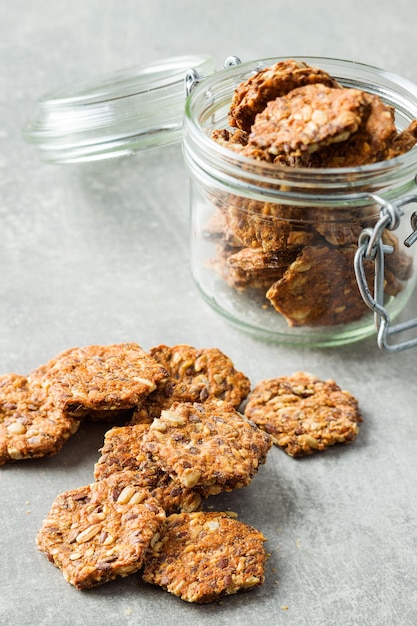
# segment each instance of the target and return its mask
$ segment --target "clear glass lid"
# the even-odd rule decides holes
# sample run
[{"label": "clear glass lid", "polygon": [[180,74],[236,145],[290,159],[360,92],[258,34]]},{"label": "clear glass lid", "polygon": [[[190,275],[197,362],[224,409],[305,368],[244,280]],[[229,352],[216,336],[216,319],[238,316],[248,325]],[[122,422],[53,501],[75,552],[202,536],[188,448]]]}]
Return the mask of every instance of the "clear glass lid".
[{"label": "clear glass lid", "polygon": [[39,100],[37,115],[24,129],[23,134],[26,141],[36,145],[43,160],[56,163],[66,163],[95,160],[130,155],[141,150],[176,142],[181,138],[184,107],[186,93],[185,80],[188,70],[193,69],[200,75],[207,76],[215,71],[215,61],[211,56],[189,55],[161,60],[145,66],[134,67],[105,76],[95,81],[79,83],[46,95]]}]

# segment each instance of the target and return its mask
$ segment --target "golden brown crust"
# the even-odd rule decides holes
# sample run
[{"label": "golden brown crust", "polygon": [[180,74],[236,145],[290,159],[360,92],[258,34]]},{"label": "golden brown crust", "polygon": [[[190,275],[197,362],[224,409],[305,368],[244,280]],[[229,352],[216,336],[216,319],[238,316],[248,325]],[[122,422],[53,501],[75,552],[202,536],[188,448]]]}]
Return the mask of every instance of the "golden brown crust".
[{"label": "golden brown crust", "polygon": [[202,500],[201,495],[194,490],[185,488],[179,481],[173,479],[150,460],[149,456],[142,451],[142,438],[149,428],[149,424],[139,424],[131,426],[114,427],[105,433],[104,444],[101,450],[101,456],[95,465],[94,472],[95,480],[107,479],[120,491],[128,485],[148,490],[157,501],[167,514],[183,511],[191,512],[200,508]]},{"label": "golden brown crust", "polygon": [[152,550],[146,560],[143,578],[148,583],[158,585],[187,602],[208,603],[227,595],[233,594],[242,589],[249,590],[264,583],[266,555],[263,545],[265,539],[261,533],[250,526],[230,517],[224,513],[210,512],[198,512],[200,513],[173,515],[167,519],[158,541],[154,543]]},{"label": "golden brown crust", "polygon": [[141,402],[134,414],[131,423],[150,422],[156,417],[160,416],[162,410],[169,409],[174,402],[204,402],[211,399],[220,399],[228,402],[237,408],[247,396],[250,390],[250,380],[241,372],[236,370],[231,359],[217,348],[209,348],[197,349],[186,344],[180,344],[173,346],[168,346],[163,344],[150,349],[149,353],[169,374],[165,381],[159,384],[157,389]]},{"label": "golden brown crust", "polygon": [[105,346],[91,346],[69,349],[54,359],[48,364],[31,373],[31,378],[39,381],[57,406],[74,415],[86,415],[90,411],[118,411],[132,408],[138,405],[142,398],[154,390],[157,383],[167,376],[167,372],[147,353],[136,343],[125,343]]},{"label": "golden brown crust", "polygon": [[351,135],[357,131],[367,110],[368,101],[363,91],[352,89],[335,89],[318,83],[301,87],[293,90],[286,95],[269,102],[264,110],[257,115],[251,129],[249,144],[265,151],[275,156],[282,154],[293,155],[297,156],[305,152],[312,153],[327,145],[345,142]]},{"label": "golden brown crust", "polygon": [[163,411],[160,418],[154,420],[149,430],[143,437],[143,450],[149,454],[155,463],[186,487],[203,489],[203,493],[213,494],[238,488],[249,484],[261,464],[265,463],[267,453],[271,445],[269,438],[266,434],[236,411],[232,405],[218,400],[214,400],[203,403],[176,403],[168,410]]},{"label": "golden brown crust", "polygon": [[140,569],[143,563],[146,550],[166,517],[163,510],[147,491],[128,486],[121,492],[114,492],[112,484],[103,480],[87,486],[65,492],[57,497],[37,536],[37,546],[62,572],[67,581],[79,589],[86,589],[102,584],[119,576],[124,577]]},{"label": "golden brown crust", "polygon": [[66,440],[78,429],[79,421],[67,415],[60,409],[54,406],[50,401],[42,387],[22,376],[12,373],[0,376],[0,465],[18,460],[54,455],[59,451]]},{"label": "golden brown crust", "polygon": [[261,70],[240,85],[235,91],[230,108],[229,121],[230,125],[244,131],[249,132],[257,114],[263,111],[268,102],[284,95],[295,89],[304,85],[319,83],[332,87],[338,87],[337,82],[326,72],[320,69],[312,67],[300,61],[290,59],[279,62],[273,66]]},{"label": "golden brown crust", "polygon": [[260,382],[251,393],[245,408],[245,415],[271,435],[273,442],[285,451],[288,455],[296,457],[309,455],[324,450],[331,445],[338,443],[350,443],[355,439],[359,431],[358,424],[361,420],[357,400],[348,392],[343,390],[332,380],[322,381],[317,377],[304,372],[297,372],[293,376],[274,378]]}]

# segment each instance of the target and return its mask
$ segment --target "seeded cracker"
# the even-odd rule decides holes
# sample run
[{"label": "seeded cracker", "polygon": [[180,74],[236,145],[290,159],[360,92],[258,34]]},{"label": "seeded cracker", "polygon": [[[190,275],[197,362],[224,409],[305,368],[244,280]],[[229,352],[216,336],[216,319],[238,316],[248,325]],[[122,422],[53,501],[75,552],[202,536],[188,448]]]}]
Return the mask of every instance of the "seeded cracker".
[{"label": "seeded cracker", "polygon": [[324,381],[307,373],[299,372],[289,377],[282,377],[261,381],[250,394],[245,410],[246,416],[271,435],[273,442],[281,448],[289,455],[295,457],[306,456],[325,449],[329,446],[338,443],[348,444],[355,439],[359,431],[358,424],[361,420],[357,400],[348,392],[343,390],[332,380]]},{"label": "seeded cracker", "polygon": [[355,247],[334,248],[306,246],[298,257],[288,268],[281,279],[272,285],[266,295],[277,311],[283,315],[290,326],[312,326],[342,324],[358,319],[364,314],[366,307],[360,295],[353,267]]},{"label": "seeded cracker", "polygon": [[65,580],[79,589],[88,589],[114,579],[118,576],[124,577],[140,569],[143,563],[145,552],[166,517],[164,512],[146,490],[127,487],[120,492],[114,493],[112,485],[103,480],[87,486],[66,492],[57,497],[37,536],[37,545],[56,566],[62,570]]},{"label": "seeded cracker", "polygon": [[138,424],[133,426],[114,427],[105,433],[104,444],[101,450],[101,456],[95,466],[94,471],[94,476],[96,480],[106,479],[113,485],[113,489],[121,491],[127,486],[131,489],[140,488],[147,489],[158,502],[167,514],[182,511],[192,512],[199,509],[203,498],[196,490],[186,488],[177,480],[173,479],[149,459],[148,455],[143,452],[141,448],[143,435],[149,430],[149,424]]},{"label": "seeded cracker", "polygon": [[0,465],[13,461],[53,455],[59,451],[66,440],[75,433],[79,425],[79,421],[64,414],[62,410],[52,405],[45,392],[38,384],[29,381],[26,377],[11,373],[0,376]]},{"label": "seeded cracker", "polygon": [[210,217],[208,222],[205,227],[203,233],[204,238],[210,241],[219,242],[222,246],[226,245],[233,249],[240,249],[242,246],[242,242],[233,232],[228,226],[226,220],[226,211],[222,209],[227,207],[223,207],[214,211]]},{"label": "seeded cracker", "polygon": [[294,209],[270,202],[262,202],[237,196],[229,195],[228,202],[224,204],[224,212],[227,228],[235,237],[241,246],[251,248],[260,248],[265,252],[293,250],[303,245],[307,245],[312,242],[314,234],[306,230],[306,226],[296,220],[293,215]]},{"label": "seeded cracker", "polygon": [[226,248],[221,251],[219,246],[217,257],[213,263],[216,263],[216,269],[228,284],[238,290],[249,289],[257,289],[264,293],[271,285],[282,277],[289,264],[296,258],[297,250],[288,251],[266,252],[259,248],[243,248],[238,251],[234,249],[231,251]]},{"label": "seeded cracker", "polygon": [[174,402],[204,402],[211,399],[219,399],[230,402],[236,409],[247,396],[250,390],[250,380],[241,372],[236,370],[231,360],[217,348],[197,349],[186,344],[181,344],[173,346],[160,345],[150,349],[149,353],[169,374],[168,378],[159,384],[157,389],[142,401],[138,409],[134,414],[131,423],[150,422],[156,417],[160,416],[162,410],[169,409]]},{"label": "seeded cracker", "polygon": [[298,88],[280,98],[270,101],[262,112],[258,114],[252,127],[249,139],[249,144],[266,151],[273,155],[286,154],[298,155],[307,152],[311,153],[326,145],[343,142],[357,131],[368,107],[368,101],[363,91],[352,89],[334,89],[321,84],[314,84]]},{"label": "seeded cracker", "polygon": [[227,595],[233,594],[242,589],[251,589],[263,583],[266,556],[263,544],[265,540],[262,534],[250,526],[228,516],[224,513],[210,512],[173,515],[167,518],[159,540],[154,543],[150,556],[146,559],[143,578],[146,582],[161,586],[169,592],[188,602],[208,603]]},{"label": "seeded cracker", "polygon": [[265,463],[267,453],[271,445],[269,436],[235,410],[233,406],[225,402],[212,400],[203,404],[195,403],[176,403],[168,410],[163,411],[160,418],[153,421],[148,432],[143,436],[143,450],[149,453],[155,463],[186,487],[203,489],[204,493],[210,495],[248,485],[261,464]]},{"label": "seeded cracker", "polygon": [[[411,148],[414,143],[410,143],[411,133],[398,134],[395,125],[395,112],[394,108],[385,104],[379,96],[362,92],[368,104],[368,112],[363,118],[357,132],[353,133],[346,141],[323,147],[317,155],[317,160],[311,164],[316,167],[354,167],[388,159],[393,157],[395,152],[399,154]],[[404,138],[404,142],[399,137]]]},{"label": "seeded cracker", "polygon": [[413,120],[406,129],[392,138],[390,144],[386,150],[385,158],[388,159],[394,158],[410,150],[415,146],[417,139],[417,120]]},{"label": "seeded cracker", "polygon": [[51,361],[50,366],[46,365],[33,372],[31,376],[39,381],[51,397],[56,405],[73,415],[84,415],[91,411],[95,411],[95,417],[99,415],[98,411],[118,411],[135,407],[142,399],[156,388],[156,384],[168,375],[164,368],[139,346],[134,343],[125,343],[105,346],[90,346],[68,350]]},{"label": "seeded cracker", "polygon": [[338,83],[329,74],[320,69],[309,66],[303,62],[291,59],[279,62],[273,66],[261,70],[240,85],[235,91],[230,108],[229,121],[230,125],[244,131],[249,132],[257,114],[263,110],[269,101],[282,96],[295,89],[304,85],[319,83],[331,87],[338,88]]}]

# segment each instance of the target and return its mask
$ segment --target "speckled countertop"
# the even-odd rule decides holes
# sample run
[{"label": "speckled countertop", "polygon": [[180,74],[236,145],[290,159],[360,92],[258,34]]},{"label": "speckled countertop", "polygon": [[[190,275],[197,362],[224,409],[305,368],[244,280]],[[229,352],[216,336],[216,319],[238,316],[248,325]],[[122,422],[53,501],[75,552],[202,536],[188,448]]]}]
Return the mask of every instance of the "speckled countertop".
[{"label": "speckled countertop", "polygon": [[[254,381],[303,369],[334,380],[357,396],[365,420],[355,444],[296,461],[274,448],[250,487],[217,497],[216,506],[236,511],[241,519],[265,532],[270,553],[265,584],[255,591],[236,595],[207,606],[190,605],[132,576],[87,592],[75,591],[35,547],[35,535],[56,494],[91,482],[105,426],[84,425],[56,457],[7,465],[0,469],[0,623],[21,626],[189,625],[264,624],[295,626],[412,626],[417,623],[417,349],[391,356],[377,349],[374,338],[338,349],[297,349],[265,343],[231,328],[202,302],[190,276],[188,240],[188,178],[179,146],[126,159],[68,166],[53,166],[41,162],[35,150],[22,140],[21,129],[33,114],[38,96],[73,81],[166,57],[194,52],[213,54],[220,64],[233,53],[245,60],[275,56],[323,56],[350,59],[383,67],[417,82],[416,3],[410,0],[394,3],[384,0],[346,3],[276,0],[212,2],[144,0],[12,1],[0,6],[0,172],[1,280],[0,371],[25,373],[68,347],[135,340],[145,348],[161,343],[219,347]],[[417,293],[407,306],[406,317],[417,316]]]}]

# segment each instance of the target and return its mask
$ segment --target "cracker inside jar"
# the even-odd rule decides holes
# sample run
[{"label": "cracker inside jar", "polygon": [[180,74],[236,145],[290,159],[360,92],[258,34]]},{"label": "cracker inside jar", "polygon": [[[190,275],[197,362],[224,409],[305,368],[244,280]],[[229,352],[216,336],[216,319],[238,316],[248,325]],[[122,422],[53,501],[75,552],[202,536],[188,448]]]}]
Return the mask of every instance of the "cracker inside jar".
[{"label": "cracker inside jar", "polygon": [[[290,327],[324,327],[355,322],[369,312],[357,286],[353,261],[358,245],[358,238],[363,229],[374,226],[379,214],[379,206],[304,206],[267,202],[224,192],[216,195],[215,212],[205,231],[207,238],[215,243],[216,252],[208,264],[234,291],[256,299],[262,308],[271,310],[281,315]],[[295,60],[286,60],[258,72],[236,88],[229,111],[229,127],[212,131],[211,138],[227,149],[258,162],[282,168],[351,168],[389,160],[411,150],[417,142],[417,120],[413,120],[405,130],[399,132],[395,123],[395,110],[378,96],[359,89],[344,87],[325,71]],[[387,230],[382,236],[393,251],[385,256],[385,277],[384,290],[387,298],[395,297],[401,292],[412,273],[412,258],[402,249],[397,237]],[[374,263],[368,262],[366,268],[370,288],[373,282]]]}]

